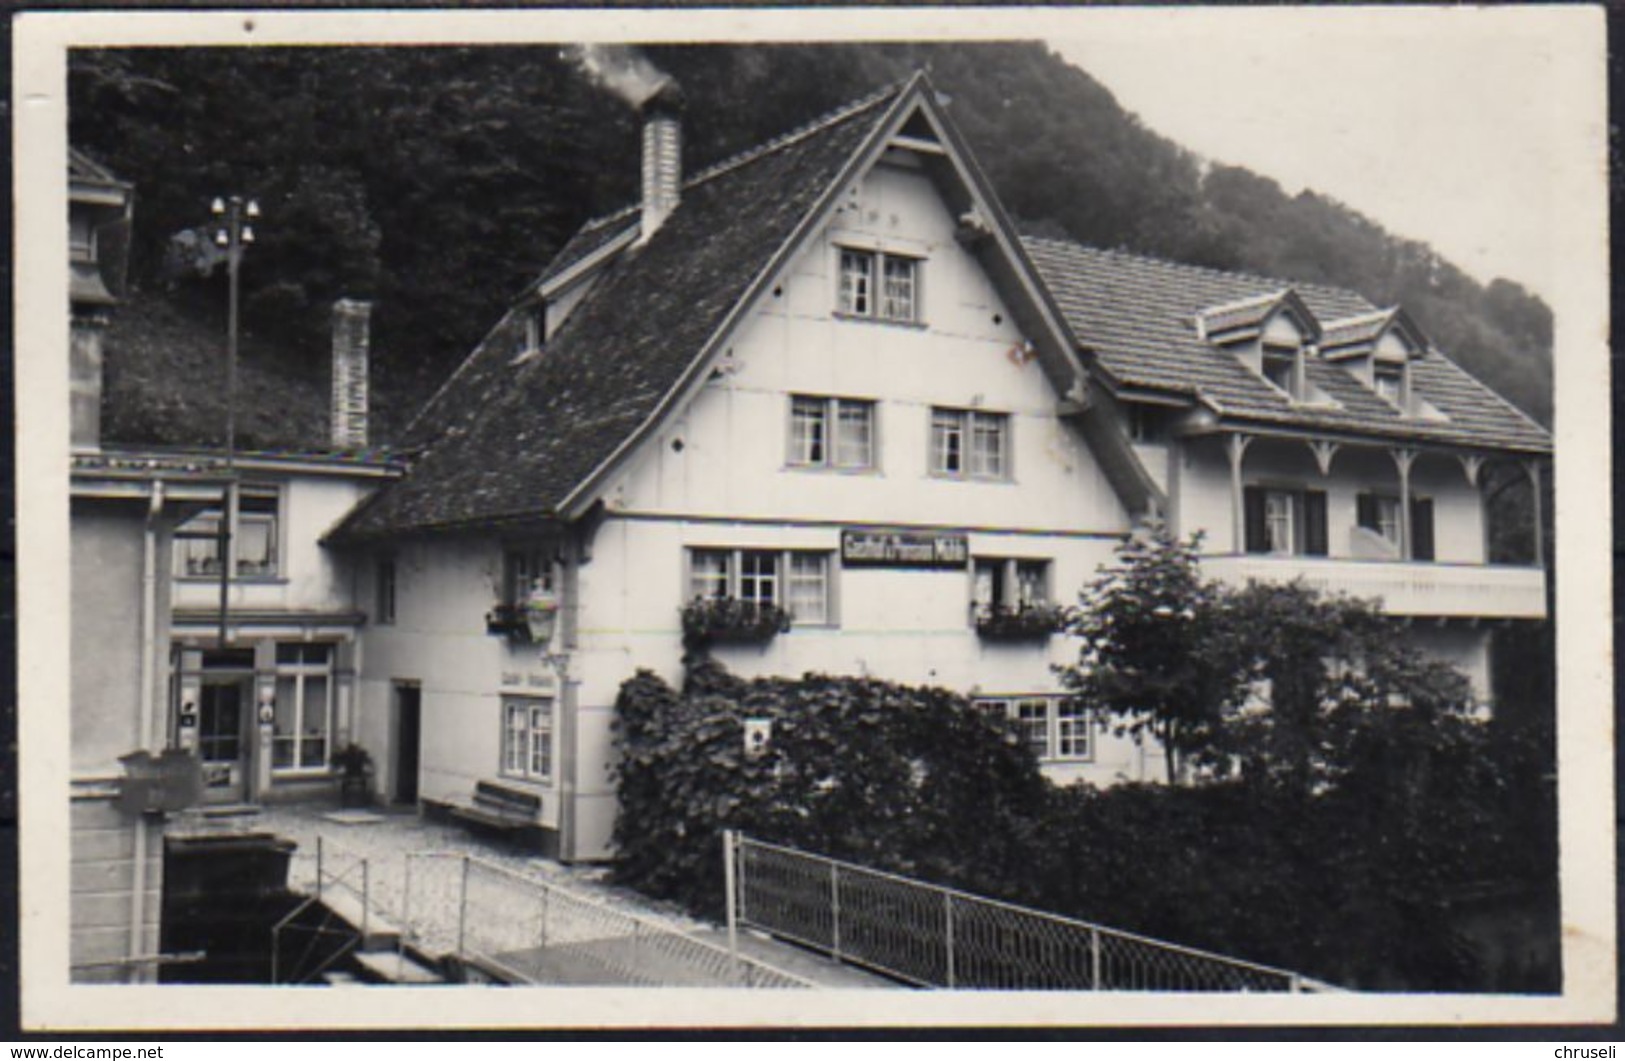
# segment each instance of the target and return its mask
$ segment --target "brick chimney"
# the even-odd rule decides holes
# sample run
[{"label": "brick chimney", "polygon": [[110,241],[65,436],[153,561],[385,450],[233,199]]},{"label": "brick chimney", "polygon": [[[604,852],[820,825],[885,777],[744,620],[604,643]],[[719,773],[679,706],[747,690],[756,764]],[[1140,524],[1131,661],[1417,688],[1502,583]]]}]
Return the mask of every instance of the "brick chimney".
[{"label": "brick chimney", "polygon": [[681,93],[674,82],[669,82],[641,106],[640,112],[643,119],[641,227],[639,243],[647,241],[678,205],[682,175],[681,152],[681,119],[684,103]]},{"label": "brick chimney", "polygon": [[332,321],[332,381],[330,411],[330,443],[333,449],[364,449],[368,443],[368,363],[371,302],[342,299],[334,303]]}]

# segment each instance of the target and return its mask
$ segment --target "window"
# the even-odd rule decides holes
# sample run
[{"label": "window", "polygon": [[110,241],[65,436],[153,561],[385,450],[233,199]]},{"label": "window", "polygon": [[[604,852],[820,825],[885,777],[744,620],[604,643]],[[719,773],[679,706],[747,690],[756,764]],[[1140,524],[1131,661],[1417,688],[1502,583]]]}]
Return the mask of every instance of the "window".
[{"label": "window", "polygon": [[1401,363],[1377,361],[1373,365],[1373,387],[1377,394],[1396,407],[1404,409],[1404,378],[1405,366]]},{"label": "window", "polygon": [[1007,697],[981,698],[975,701],[977,707],[1006,721],[1038,759],[1052,761],[1087,761],[1093,759],[1093,729],[1088,711],[1076,700],[1060,696],[1013,696]]},{"label": "window", "polygon": [[543,310],[537,306],[519,312],[517,326],[514,330],[514,358],[526,358],[540,352],[542,346]]},{"label": "window", "polygon": [[274,770],[324,769],[328,766],[334,700],[333,687],[333,645],[324,643],[279,643],[276,647],[276,677],[273,716],[272,765]]},{"label": "window", "polygon": [[1402,533],[1399,500],[1395,495],[1362,494],[1357,497],[1357,521],[1358,525],[1379,534],[1397,548],[1400,546]]},{"label": "window", "polygon": [[839,312],[860,316],[870,316],[873,311],[873,287],[875,254],[843,249],[840,252],[840,282],[838,304]]},{"label": "window", "polygon": [[883,284],[878,316],[888,320],[913,322],[916,318],[915,307],[915,282],[917,265],[916,260],[886,255],[883,260]]},{"label": "window", "polygon": [[551,701],[544,698],[509,696],[502,699],[503,717],[501,773],[505,776],[527,780],[546,781],[551,777],[552,753]]},{"label": "window", "polygon": [[732,599],[759,605],[771,605],[787,608],[794,623],[819,625],[833,622],[832,591],[829,552],[803,550],[695,549],[690,551],[690,572],[689,599]]},{"label": "window", "polygon": [[791,440],[790,463],[796,466],[847,469],[871,469],[874,465],[874,402],[862,400],[797,395],[791,398]]},{"label": "window", "polygon": [[394,558],[382,558],[377,561],[375,572],[376,593],[375,610],[375,622],[380,625],[389,625],[395,623],[397,586],[396,565]]},{"label": "window", "polygon": [[932,474],[960,478],[1001,479],[1008,477],[1008,445],[1009,419],[1007,414],[936,408],[932,410],[931,468]]},{"label": "window", "polygon": [[1050,561],[1046,559],[1020,559],[976,557],[973,564],[973,599],[976,615],[982,617],[992,614],[996,608],[1012,611],[1047,605],[1050,599],[1049,590]]},{"label": "window", "polygon": [[1297,380],[1298,372],[1298,352],[1295,348],[1280,346],[1264,346],[1262,354],[1262,373],[1267,381],[1294,399],[1301,396]]},{"label": "window", "polygon": [[918,282],[919,260],[911,257],[842,248],[839,252],[839,281],[837,309],[842,314],[906,323],[918,321]]},{"label": "window", "polygon": [[504,556],[503,604],[515,606],[522,604],[536,588],[551,590],[553,584],[552,567],[547,550],[538,548],[509,550]]},{"label": "window", "polygon": [[1320,556],[1329,555],[1325,491],[1301,489],[1249,486],[1244,489],[1245,550],[1250,553]]},{"label": "window", "polygon": [[[227,548],[235,560],[234,574],[239,577],[258,578],[275,577],[278,572],[278,523],[280,492],[276,486],[243,484],[237,488],[236,519]],[[221,507],[215,506],[189,519],[176,530],[175,567],[177,574],[190,577],[211,577],[220,575],[220,529]]]},{"label": "window", "polygon": [[1165,411],[1155,406],[1135,403],[1127,406],[1128,425],[1130,438],[1134,443],[1144,445],[1165,443],[1167,440]]},{"label": "window", "polygon": [[[1357,524],[1380,535],[1390,542],[1397,550],[1403,550],[1400,501],[1396,496],[1362,492],[1356,499]],[[1435,536],[1432,498],[1412,497],[1410,513],[1411,537],[1409,559],[1427,561],[1435,560]]]}]

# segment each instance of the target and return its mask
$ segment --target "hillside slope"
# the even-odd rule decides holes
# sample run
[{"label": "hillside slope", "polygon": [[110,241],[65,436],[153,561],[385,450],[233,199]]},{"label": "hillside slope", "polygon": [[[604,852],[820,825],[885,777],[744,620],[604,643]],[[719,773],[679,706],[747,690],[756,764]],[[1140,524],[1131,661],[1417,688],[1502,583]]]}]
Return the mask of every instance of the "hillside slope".
[{"label": "hillside slope", "polygon": [[[75,52],[71,73],[73,140],[139,188],[132,280],[149,291],[166,284],[205,292],[221,281],[210,257],[174,253],[174,234],[208,224],[207,202],[224,191],[256,194],[266,210],[244,272],[246,321],[294,349],[320,351],[331,300],[349,294],[375,297],[375,373],[386,418],[397,422],[461,360],[514,296],[585,219],[629,203],[636,194],[638,134],[631,107],[593,82],[558,48],[160,49]],[[1346,207],[1310,192],[1289,197],[1271,180],[1235,167],[1203,168],[1192,154],[1142,126],[1097,81],[1035,43],[651,47],[647,57],[681,83],[688,101],[686,165],[694,169],[764,140],[917,68],[926,68],[1007,205],[1027,230],[1183,261],[1353,288],[1378,305],[1405,303],[1439,346],[1542,422],[1550,423],[1552,314],[1540,300],[1509,281],[1479,285],[1421,243],[1395,237]]]}]

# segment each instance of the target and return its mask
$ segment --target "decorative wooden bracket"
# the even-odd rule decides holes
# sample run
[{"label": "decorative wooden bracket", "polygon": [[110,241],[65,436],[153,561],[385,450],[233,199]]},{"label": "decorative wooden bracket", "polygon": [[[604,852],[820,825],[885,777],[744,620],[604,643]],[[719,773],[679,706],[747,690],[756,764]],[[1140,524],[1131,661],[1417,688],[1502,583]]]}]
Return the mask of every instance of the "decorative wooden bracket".
[{"label": "decorative wooden bracket", "polygon": [[1305,440],[1315,459],[1318,468],[1322,477],[1329,476],[1332,459],[1340,447],[1340,443],[1328,440]]}]

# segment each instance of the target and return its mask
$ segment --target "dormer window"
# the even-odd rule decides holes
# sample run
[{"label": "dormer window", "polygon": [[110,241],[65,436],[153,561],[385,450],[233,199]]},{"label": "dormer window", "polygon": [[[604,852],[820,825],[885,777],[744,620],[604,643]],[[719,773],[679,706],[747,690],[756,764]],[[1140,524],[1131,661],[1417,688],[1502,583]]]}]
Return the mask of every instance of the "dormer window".
[{"label": "dormer window", "polygon": [[1405,408],[1404,393],[1404,385],[1405,367],[1403,363],[1378,361],[1373,364],[1373,388],[1377,394],[1396,407],[1401,409]]},{"label": "dormer window", "polygon": [[524,310],[519,315],[519,323],[515,335],[514,359],[528,359],[541,351],[543,326],[541,309],[537,307]]},{"label": "dormer window", "polygon": [[1289,397],[1295,399],[1301,398],[1301,389],[1299,385],[1299,350],[1293,347],[1265,345],[1262,352],[1261,371],[1265,379]]}]

